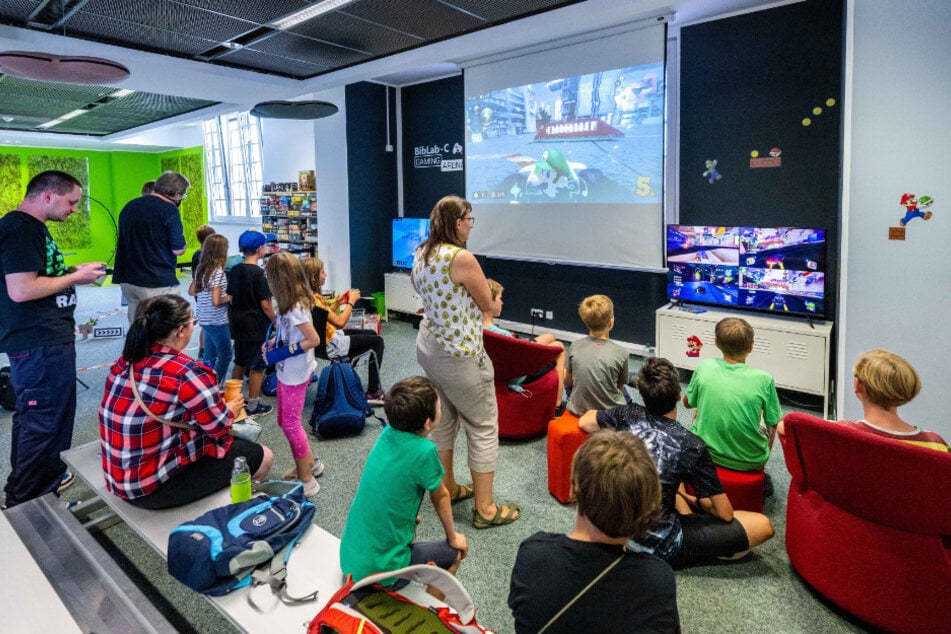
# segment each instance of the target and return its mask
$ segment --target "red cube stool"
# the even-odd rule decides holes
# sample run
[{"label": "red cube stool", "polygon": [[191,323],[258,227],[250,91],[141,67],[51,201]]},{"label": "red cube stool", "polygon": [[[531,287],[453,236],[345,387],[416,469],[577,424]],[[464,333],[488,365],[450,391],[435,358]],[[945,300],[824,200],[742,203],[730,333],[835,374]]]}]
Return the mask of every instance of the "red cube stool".
[{"label": "red cube stool", "polygon": [[589,435],[578,427],[579,418],[566,410],[561,416],[550,421],[547,434],[548,484],[549,490],[554,497],[563,504],[568,502],[570,497],[570,480],[571,462],[576,451],[582,445]]},{"label": "red cube stool", "polygon": [[758,512],[762,512],[764,495],[765,473],[764,469],[752,471],[738,471],[722,467],[716,466],[717,473],[734,510],[740,510]]}]

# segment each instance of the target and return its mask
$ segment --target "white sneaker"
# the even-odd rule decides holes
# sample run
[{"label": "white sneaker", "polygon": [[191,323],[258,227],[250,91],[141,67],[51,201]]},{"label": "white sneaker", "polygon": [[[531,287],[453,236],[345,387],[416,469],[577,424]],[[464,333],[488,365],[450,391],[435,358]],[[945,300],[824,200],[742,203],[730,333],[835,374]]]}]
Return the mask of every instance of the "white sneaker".
[{"label": "white sneaker", "polygon": [[311,470],[311,473],[316,477],[320,476],[324,471],[324,465],[320,459],[315,457],[315,460]]},{"label": "white sneaker", "polygon": [[[320,476],[324,471],[324,466],[319,458],[315,458],[315,461],[312,467],[311,472],[315,477]],[[297,480],[297,473],[296,466],[292,466],[282,474],[282,479],[287,480]]]},{"label": "white sneaker", "polygon": [[304,483],[303,487],[304,489],[304,495],[307,497],[311,497],[317,494],[320,490],[320,486],[316,478],[312,477],[308,482]]}]

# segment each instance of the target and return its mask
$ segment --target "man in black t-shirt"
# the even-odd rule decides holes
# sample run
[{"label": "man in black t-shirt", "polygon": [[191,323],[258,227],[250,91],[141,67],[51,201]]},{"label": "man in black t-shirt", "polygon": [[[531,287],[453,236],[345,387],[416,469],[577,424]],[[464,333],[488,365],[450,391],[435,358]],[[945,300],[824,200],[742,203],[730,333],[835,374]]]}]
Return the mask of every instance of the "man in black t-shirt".
[{"label": "man in black t-shirt", "polygon": [[138,304],[149,297],[166,294],[180,294],[176,270],[178,256],[185,252],[187,246],[179,210],[179,205],[186,196],[190,183],[184,175],[168,170],[156,180],[152,193],[129,201],[119,214],[118,231],[113,281],[119,283],[128,305],[128,322],[132,324]]},{"label": "man in black t-shirt", "polygon": [[4,509],[57,490],[63,481],[66,468],[58,455],[71,444],[76,402],[76,361],[73,311],[76,303],[75,285],[90,283],[105,274],[105,262],[84,263],[67,268],[63,256],[45,225],[49,221],[63,222],[75,212],[82,193],[81,183],[71,175],[58,171],[46,171],[29,181],[25,197],[18,207],[0,219],[0,351],[8,355],[11,365],[11,383],[17,398],[11,433],[11,470],[4,489],[6,495]]},{"label": "man in black t-shirt", "polygon": [[268,327],[274,320],[275,316],[271,299],[271,292],[259,260],[264,256],[267,242],[277,240],[274,235],[248,229],[240,235],[238,244],[245,261],[232,267],[228,273],[227,294],[233,298],[228,306],[231,334],[234,341],[234,362],[232,379],[242,379],[248,370],[248,397],[246,406],[249,415],[267,414],[273,408],[259,401],[265,366],[261,350],[266,338]]}]

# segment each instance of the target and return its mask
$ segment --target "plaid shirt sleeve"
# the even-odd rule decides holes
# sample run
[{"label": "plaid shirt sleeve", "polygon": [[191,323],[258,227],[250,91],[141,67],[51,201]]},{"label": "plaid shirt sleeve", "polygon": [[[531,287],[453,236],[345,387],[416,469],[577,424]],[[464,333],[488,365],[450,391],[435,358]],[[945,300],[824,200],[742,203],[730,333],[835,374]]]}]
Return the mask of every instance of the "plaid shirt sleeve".
[{"label": "plaid shirt sleeve", "polygon": [[103,466],[107,490],[127,500],[142,497],[154,491],[183,467],[203,457],[222,458],[230,447],[232,439],[229,433],[233,416],[225,404],[211,372],[207,367],[183,354],[162,346],[154,346],[150,356],[136,366],[135,375],[142,399],[153,413],[159,417],[200,427],[200,431],[180,429],[152,420],[135,401],[128,374],[129,364],[121,358],[114,364],[106,381],[106,387],[100,410],[100,426]]}]

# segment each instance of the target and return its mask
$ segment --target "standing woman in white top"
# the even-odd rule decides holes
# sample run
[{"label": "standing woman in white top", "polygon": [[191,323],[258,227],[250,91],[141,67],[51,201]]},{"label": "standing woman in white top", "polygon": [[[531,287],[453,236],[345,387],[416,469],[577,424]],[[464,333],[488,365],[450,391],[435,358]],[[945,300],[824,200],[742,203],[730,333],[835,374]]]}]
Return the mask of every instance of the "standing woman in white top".
[{"label": "standing woman in white top", "polygon": [[[431,213],[429,238],[420,245],[415,254],[412,281],[423,302],[424,314],[417,339],[417,358],[426,375],[435,383],[439,392],[442,420],[429,436],[436,443],[445,472],[444,481],[454,503],[474,496],[473,525],[476,529],[509,524],[519,517],[519,507],[516,503],[497,504],[492,493],[498,453],[498,414],[493,384],[494,368],[483,347],[481,314],[491,308],[491,295],[486,278],[475,256],[464,248],[474,223],[471,204],[458,196],[446,196],[437,202]],[[453,468],[454,446],[460,427],[465,429],[472,486],[457,483]]]},{"label": "standing woman in white top", "polygon": [[196,316],[204,334],[205,341],[203,363],[215,370],[219,388],[223,388],[229,376],[228,370],[233,357],[228,314],[228,306],[232,297],[226,294],[227,280],[224,269],[229,245],[227,238],[219,234],[214,234],[207,237],[202,245],[201,255],[188,291],[190,296],[196,296]]}]

